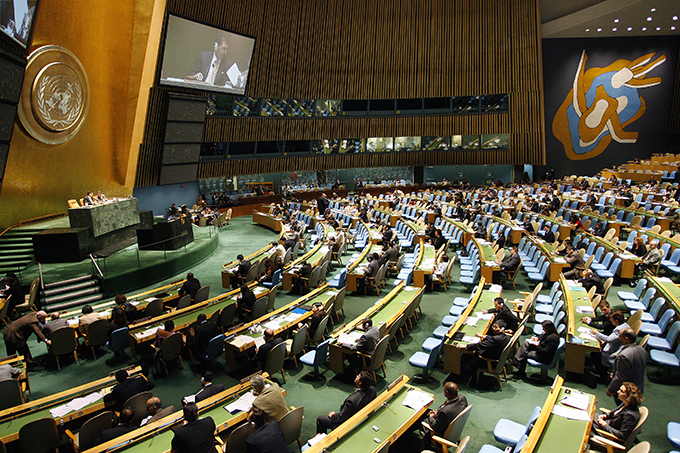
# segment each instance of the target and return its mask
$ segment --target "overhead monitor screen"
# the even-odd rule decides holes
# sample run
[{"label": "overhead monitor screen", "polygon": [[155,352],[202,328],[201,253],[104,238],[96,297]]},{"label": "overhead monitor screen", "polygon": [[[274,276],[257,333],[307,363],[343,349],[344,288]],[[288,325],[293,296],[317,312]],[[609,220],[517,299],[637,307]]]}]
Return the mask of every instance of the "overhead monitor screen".
[{"label": "overhead monitor screen", "polygon": [[24,49],[27,47],[31,33],[36,7],[38,0],[0,0],[0,30],[18,44]]},{"label": "overhead monitor screen", "polygon": [[162,60],[160,74],[160,84],[205,90],[224,92],[243,95],[246,89],[255,39],[181,17],[169,14],[166,24],[164,45],[162,51]]}]

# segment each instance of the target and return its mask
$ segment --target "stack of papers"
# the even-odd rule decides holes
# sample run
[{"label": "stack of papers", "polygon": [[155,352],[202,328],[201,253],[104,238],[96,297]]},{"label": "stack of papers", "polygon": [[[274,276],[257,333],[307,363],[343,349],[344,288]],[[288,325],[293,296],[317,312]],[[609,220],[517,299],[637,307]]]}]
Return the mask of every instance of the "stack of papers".
[{"label": "stack of papers", "polygon": [[349,333],[341,333],[338,337],[338,344],[345,346],[350,346],[354,345],[363,334],[362,332],[358,331],[353,331]]},{"label": "stack of papers", "polygon": [[579,420],[587,422],[591,420],[590,414],[586,411],[580,410],[558,405],[555,405],[552,410],[552,414],[565,418],[573,420]]},{"label": "stack of papers", "polygon": [[488,291],[491,292],[499,293],[502,292],[502,286],[497,284],[492,284]]},{"label": "stack of papers", "polygon": [[74,399],[68,403],[54,408],[50,410],[50,414],[51,414],[53,418],[60,418],[73,411],[78,411],[89,405],[94,403],[98,401],[102,398],[102,394],[100,392],[96,392],[91,394],[84,397]]},{"label": "stack of papers", "polygon": [[415,411],[419,411],[421,409],[434,401],[431,395],[416,389],[410,389],[407,393],[402,404],[407,407],[414,409]]},{"label": "stack of papers", "polygon": [[577,306],[576,308],[576,312],[579,313],[584,314],[582,313],[587,313],[591,314],[594,313],[592,306]]},{"label": "stack of papers", "polygon": [[464,335],[461,341],[471,344],[475,344],[480,342],[481,339],[479,337],[473,336]]},{"label": "stack of papers", "polygon": [[555,257],[554,260],[554,262],[559,263],[566,263],[566,261],[564,257]]},{"label": "stack of papers", "polygon": [[581,410],[586,411],[588,408],[590,399],[588,395],[584,393],[579,392],[572,390],[570,394],[565,396],[562,400],[562,404],[568,406]]},{"label": "stack of papers", "polygon": [[155,326],[141,332],[135,333],[135,337],[138,339],[141,339],[155,334],[159,327]]},{"label": "stack of papers", "polygon": [[478,317],[483,320],[489,320],[493,318],[494,316],[494,314],[492,313],[487,313],[485,314],[478,314]]},{"label": "stack of papers", "polygon": [[477,323],[478,323],[479,319],[478,317],[468,317],[465,321],[465,325],[476,327]]},{"label": "stack of papers", "polygon": [[226,410],[232,414],[235,414],[242,411],[246,412],[250,410],[254,401],[256,397],[251,390],[243,395],[237,400],[230,404],[225,406],[225,410]]},{"label": "stack of papers", "polygon": [[247,336],[243,335],[239,335],[237,336],[231,340],[230,344],[234,346],[235,347],[240,348],[246,345],[247,344],[255,342],[254,338]]}]

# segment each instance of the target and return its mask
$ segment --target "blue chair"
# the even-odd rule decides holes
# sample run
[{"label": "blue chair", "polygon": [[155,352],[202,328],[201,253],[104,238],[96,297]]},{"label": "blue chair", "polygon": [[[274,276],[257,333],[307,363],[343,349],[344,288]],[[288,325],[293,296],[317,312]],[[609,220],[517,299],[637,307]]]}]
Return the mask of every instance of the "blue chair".
[{"label": "blue chair", "polygon": [[271,289],[272,288],[278,286],[278,285],[281,280],[281,275],[282,271],[283,270],[279,269],[274,272],[271,282],[263,282],[262,284],[263,286]]},{"label": "blue chair", "polygon": [[637,283],[633,292],[627,291],[618,291],[617,294],[620,300],[625,301],[623,302],[630,300],[635,301],[639,300],[647,284],[648,283],[646,279],[642,278]]},{"label": "blue chair", "polygon": [[674,422],[669,422],[667,426],[667,436],[669,441],[674,448],[680,448],[680,423]]},{"label": "blue chair", "polygon": [[203,356],[203,361],[207,362],[211,362],[218,358],[224,353],[224,348],[225,334],[219,334],[211,339],[206,350],[206,354],[204,358]]},{"label": "blue chair", "polygon": [[344,287],[346,283],[347,269],[345,268],[332,280],[328,283],[329,286],[335,288],[340,288]]},{"label": "blue chair", "polygon": [[546,261],[543,266],[540,273],[528,273],[528,278],[533,281],[536,281],[541,282],[545,280],[547,273],[549,269],[550,263],[549,261]]},{"label": "blue chair", "polygon": [[523,434],[529,434],[529,432],[539,416],[541,411],[541,406],[537,406],[532,412],[529,419],[525,425],[503,418],[498,421],[493,431],[494,437],[497,441],[506,445],[514,447],[519,441]]},{"label": "blue chair", "polygon": [[612,263],[607,270],[600,270],[596,271],[597,275],[603,279],[610,278],[614,278],[620,266],[622,260],[619,258],[615,258]]},{"label": "blue chair", "polygon": [[649,312],[643,313],[640,319],[642,323],[643,322],[653,323],[657,321],[660,317],[661,311],[665,305],[665,299],[659,296],[654,302]]},{"label": "blue chair", "polygon": [[661,317],[658,323],[659,324],[643,322],[640,329],[640,334],[644,335],[649,334],[653,336],[661,336],[665,331],[668,325],[675,314],[674,309],[667,309]]},{"label": "blue chair", "polygon": [[662,259],[660,263],[660,265],[667,268],[671,266],[677,266],[680,261],[680,248],[676,248],[672,253],[669,259]]},{"label": "blue chair", "polygon": [[536,301],[537,304],[551,304],[553,301],[553,297],[555,293],[560,287],[560,283],[561,282],[557,281],[553,283],[550,294],[549,296],[540,294],[537,296]]},{"label": "blue chair", "polygon": [[124,350],[130,346],[129,327],[123,327],[112,332],[111,336],[109,340],[106,344],[106,347],[113,352],[117,356],[121,354]]},{"label": "blue chair", "polygon": [[533,367],[538,368],[541,370],[539,381],[543,382],[551,382],[548,377],[548,370],[556,368],[559,362],[559,358],[564,351],[566,343],[565,338],[560,338],[559,345],[551,362],[547,364],[541,363],[532,359],[527,359],[527,364]]},{"label": "blue chair", "polygon": [[409,359],[409,364],[415,367],[423,369],[423,373],[421,377],[422,380],[425,381],[429,380],[429,372],[434,366],[436,362],[440,352],[443,341],[440,341],[438,345],[433,348],[429,353],[419,351],[413,354]]},{"label": "blue chair", "polygon": [[[504,453],[505,451],[498,448],[488,444],[484,444],[478,453]],[[520,453],[526,442],[528,436],[525,433],[519,440],[512,451],[512,453]]]},{"label": "blue chair", "polygon": [[672,325],[665,337],[649,337],[647,344],[651,349],[656,349],[669,352],[672,351],[673,346],[677,339],[680,332],[680,321],[675,321]]},{"label": "blue chair", "polygon": [[680,343],[673,353],[668,352],[655,349],[651,349],[649,356],[652,361],[661,366],[664,367],[664,382],[669,382],[670,374],[671,369],[680,367]]},{"label": "blue chair", "polygon": [[655,297],[657,292],[655,288],[648,288],[639,300],[640,301],[632,300],[624,300],[625,306],[632,312],[639,310],[647,311],[651,303],[653,297]]},{"label": "blue chair", "polygon": [[329,345],[332,340],[332,338],[319,344],[316,349],[307,353],[300,357],[300,361],[306,365],[314,367],[314,372],[315,376],[320,377],[319,371],[319,367],[325,364],[329,353]]}]

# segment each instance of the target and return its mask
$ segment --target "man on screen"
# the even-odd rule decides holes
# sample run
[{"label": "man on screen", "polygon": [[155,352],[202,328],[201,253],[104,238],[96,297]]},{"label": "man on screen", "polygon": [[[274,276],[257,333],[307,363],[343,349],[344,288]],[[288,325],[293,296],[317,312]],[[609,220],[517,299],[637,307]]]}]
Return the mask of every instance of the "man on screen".
[{"label": "man on screen", "polygon": [[224,33],[220,33],[217,37],[214,46],[214,51],[201,52],[198,57],[192,70],[192,75],[185,77],[189,80],[203,81],[211,85],[221,86],[225,86],[228,79],[227,72],[232,64],[226,57],[229,47],[228,36]]}]

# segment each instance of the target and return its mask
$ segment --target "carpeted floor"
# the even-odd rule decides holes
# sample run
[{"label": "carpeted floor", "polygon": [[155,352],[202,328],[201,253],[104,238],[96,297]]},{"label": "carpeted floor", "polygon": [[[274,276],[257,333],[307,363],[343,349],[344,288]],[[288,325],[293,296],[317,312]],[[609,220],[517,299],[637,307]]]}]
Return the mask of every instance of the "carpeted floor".
[{"label": "carpeted floor", "polygon": [[[462,393],[474,407],[463,434],[472,436],[467,451],[476,453],[485,442],[501,447],[493,438],[492,430],[498,419],[506,417],[524,424],[534,407],[543,404],[548,392],[548,387],[510,378],[500,391],[494,379],[483,379],[479,388],[470,387],[461,377],[449,375],[443,372],[440,365],[433,373],[434,380],[420,386],[436,395],[435,408],[443,402],[443,385],[448,379],[458,382]],[[353,390],[352,383],[328,370],[321,381],[309,379],[308,374],[311,370],[307,368],[296,369],[290,360],[285,369],[287,382],[283,385],[288,395],[286,399],[289,405],[305,407],[302,435],[303,441],[314,436],[316,416],[338,410],[344,398]],[[87,350],[80,354],[78,364],[67,358],[62,359],[62,370],[57,371],[54,361],[46,356],[45,346],[30,340],[30,346],[34,354],[43,360],[44,365],[31,372],[30,376],[32,392],[31,399],[36,399],[81,384],[108,374],[114,367],[106,363],[113,355],[100,350],[95,360]],[[250,217],[233,218],[233,224],[219,230],[220,246],[214,254],[193,268],[193,272],[203,285],[211,285],[211,298],[225,291],[221,286],[221,265],[233,260],[239,252],[246,255],[260,249],[275,237],[275,233],[252,223]],[[443,316],[448,313],[453,298],[463,293],[465,288],[456,283],[445,291],[426,292],[422,304],[423,316],[394,352],[386,358],[387,378],[380,378],[376,386],[379,393],[401,374],[412,376],[417,372],[408,364],[408,358],[415,352],[421,350],[420,345],[440,323]],[[650,408],[650,416],[639,439],[652,442],[652,452],[667,452],[671,447],[666,438],[666,424],[671,420],[680,421],[680,416],[676,408],[679,392],[678,384],[652,382],[648,380],[645,389],[645,405]],[[157,384],[154,393],[162,399],[164,405],[173,404],[179,408],[182,396],[196,392],[200,386],[200,375],[185,361],[184,369],[172,368],[169,377],[149,378]],[[377,300],[378,296],[357,296],[349,294],[345,303],[346,320],[352,320]],[[215,381],[230,387],[252,371],[248,365],[235,370],[227,368],[222,360],[215,374]],[[567,386],[596,394],[601,407],[613,408],[612,398],[606,396],[604,384],[592,391],[580,382],[566,381]],[[399,452],[421,452],[420,441],[412,434],[405,434],[393,449]],[[533,287],[521,271],[517,281],[517,290],[504,290],[503,297],[510,299],[518,297],[520,291],[531,291]],[[275,307],[279,307],[297,298],[280,290]],[[608,299],[615,309],[622,306],[615,295],[620,288],[615,282]],[[661,373],[658,368],[650,365],[647,370],[652,375]],[[455,264],[452,280],[457,281],[459,268]],[[274,376],[282,383],[281,374]],[[182,275],[166,279],[171,281]],[[388,288],[394,281],[388,280]],[[561,365],[560,374],[565,375]]]}]

